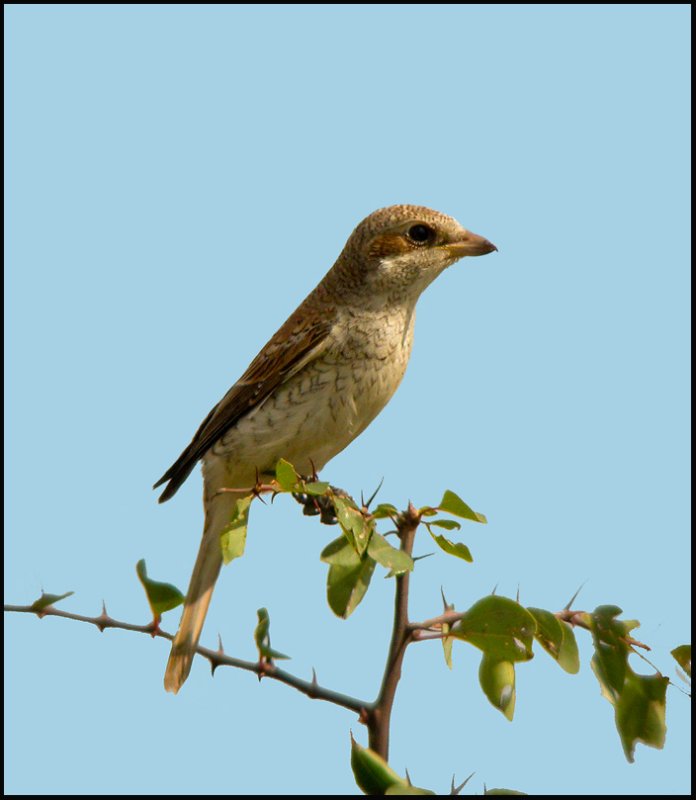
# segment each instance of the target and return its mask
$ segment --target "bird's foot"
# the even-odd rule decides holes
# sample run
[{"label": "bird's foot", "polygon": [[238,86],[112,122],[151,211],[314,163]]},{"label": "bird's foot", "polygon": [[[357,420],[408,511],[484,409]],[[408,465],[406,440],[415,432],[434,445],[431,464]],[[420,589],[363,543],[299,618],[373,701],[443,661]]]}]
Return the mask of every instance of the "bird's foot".
[{"label": "bird's foot", "polygon": [[304,493],[293,493],[292,496],[299,504],[303,506],[303,514],[307,516],[320,516],[320,522],[323,524],[332,525],[337,524],[337,520],[336,511],[331,496],[347,497],[349,496],[345,491],[337,487],[329,486],[331,494],[317,496]]}]

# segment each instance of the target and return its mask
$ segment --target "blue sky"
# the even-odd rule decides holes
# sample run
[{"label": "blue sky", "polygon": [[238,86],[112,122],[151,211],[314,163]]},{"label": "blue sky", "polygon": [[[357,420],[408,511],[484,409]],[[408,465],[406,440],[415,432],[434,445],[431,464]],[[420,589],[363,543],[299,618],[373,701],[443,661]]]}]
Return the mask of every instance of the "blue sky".
[{"label": "blue sky", "polygon": [[[323,477],[357,494],[385,479],[380,499],[400,505],[436,503],[448,487],[489,517],[488,527],[466,525],[460,536],[475,554],[472,566],[442,555],[419,561],[413,582],[412,617],[421,620],[440,611],[440,587],[461,610],[493,589],[533,606],[560,609],[583,581],[577,608],[614,602],[643,624],[636,635],[653,646],[652,660],[672,676],[671,649],[689,638],[690,523],[689,12],[687,5],[454,5],[439,6],[13,5],[5,6],[6,300],[6,603],[31,602],[41,591],[76,591],[63,608],[96,615],[104,598],[114,617],[144,623],[148,614],[133,567],[144,556],[152,576],[186,587],[201,531],[200,476],[196,471],[172,502],[159,507],[150,488],[262,345],[329,268],[356,223],[377,207],[409,201],[439,209],[498,244],[499,254],[460,262],[430,286],[419,304],[413,360],[397,396],[367,431],[325,469]],[[6,793],[76,793],[353,793],[348,730],[365,744],[365,730],[349,713],[246,674],[197,665],[179,697],[164,693],[165,642],[58,620],[8,615],[5,629]],[[635,765],[625,763],[610,709],[589,669],[589,638],[578,631],[583,665],[579,676],[567,676],[543,652],[517,669],[517,708],[512,725],[489,705],[477,684],[478,651],[455,646],[455,670],[447,671],[437,642],[410,648],[393,718],[392,765],[440,793],[475,770],[470,787],[508,786],[532,793],[688,794],[690,701],[670,689],[664,752],[639,747]],[[202,640],[212,646],[219,631],[229,653],[252,659],[256,608],[269,608],[273,646],[292,655],[291,670],[351,694],[374,697],[386,653],[393,584],[376,576],[364,603],[346,623],[328,610],[320,550],[337,532],[304,518],[286,497],[271,507],[253,507],[246,556],[223,571]],[[415,552],[433,551],[422,537]],[[162,625],[176,627],[176,611]]]}]

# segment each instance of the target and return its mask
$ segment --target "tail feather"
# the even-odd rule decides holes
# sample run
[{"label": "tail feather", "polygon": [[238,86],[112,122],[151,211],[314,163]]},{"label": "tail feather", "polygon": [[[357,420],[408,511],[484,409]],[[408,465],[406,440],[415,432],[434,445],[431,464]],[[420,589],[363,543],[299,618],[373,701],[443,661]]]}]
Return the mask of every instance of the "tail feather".
[{"label": "tail feather", "polygon": [[220,533],[228,523],[236,502],[243,494],[227,493],[212,499],[206,509],[206,520],[201,543],[191,577],[178,632],[174,638],[164,678],[164,686],[167,691],[177,693],[188,677],[198,644],[214,588],[222,566],[222,556],[220,542]]}]

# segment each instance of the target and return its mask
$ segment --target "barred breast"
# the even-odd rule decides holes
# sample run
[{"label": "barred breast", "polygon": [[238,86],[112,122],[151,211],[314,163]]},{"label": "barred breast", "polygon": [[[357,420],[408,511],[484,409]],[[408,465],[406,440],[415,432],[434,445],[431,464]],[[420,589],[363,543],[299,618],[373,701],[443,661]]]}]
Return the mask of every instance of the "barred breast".
[{"label": "barred breast", "polygon": [[411,352],[415,314],[411,307],[399,314],[385,313],[346,311],[337,321],[330,345],[325,352],[276,389],[266,401],[243,418],[214,445],[204,459],[205,480],[229,487],[253,486],[257,469],[259,473],[272,471],[280,457],[290,461],[301,474],[312,474],[313,468],[319,470],[363,431],[385,406],[402,380]]}]

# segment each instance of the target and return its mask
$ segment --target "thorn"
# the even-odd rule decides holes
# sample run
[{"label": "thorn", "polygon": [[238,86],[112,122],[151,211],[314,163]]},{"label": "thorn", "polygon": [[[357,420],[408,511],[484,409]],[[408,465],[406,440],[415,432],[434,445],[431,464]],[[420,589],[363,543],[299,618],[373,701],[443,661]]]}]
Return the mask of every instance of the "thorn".
[{"label": "thorn", "polygon": [[491,592],[491,595],[495,595],[498,587],[498,584],[496,584],[493,588]]},{"label": "thorn", "polygon": [[364,499],[363,491],[361,488],[360,492],[361,502],[361,508],[364,508],[366,509],[370,506],[366,506]]},{"label": "thorn", "polygon": [[102,634],[107,627],[111,627],[109,623],[113,622],[112,621],[106,610],[105,602],[103,599],[102,604],[102,610],[100,615],[95,619],[95,623]]},{"label": "thorn", "polygon": [[257,465],[255,468],[255,484],[252,490],[252,496],[260,500],[264,505],[266,504],[261,494],[261,490],[263,486],[263,484],[260,478],[260,474]]},{"label": "thorn", "polygon": [[158,615],[156,620],[153,625],[153,629],[151,633],[152,638],[154,638],[160,633],[161,633],[160,625],[161,619],[161,615]]},{"label": "thorn", "polygon": [[516,596],[516,601],[519,605],[520,599],[520,586],[518,582],[518,584]]},{"label": "thorn", "polygon": [[405,771],[407,782],[408,785],[411,786],[413,785],[407,768],[406,767]]},{"label": "thorn", "polygon": [[472,777],[476,773],[472,772],[458,787],[455,787],[454,782],[454,774],[452,778],[451,795],[459,795],[461,791]]},{"label": "thorn", "polygon": [[433,556],[436,553],[432,552],[431,553],[427,553],[423,555],[417,556],[412,556],[412,560],[415,562],[419,560],[425,559],[425,558]]},{"label": "thorn", "polygon": [[221,636],[218,632],[218,650],[217,652],[222,655],[224,655],[224,650],[223,643],[221,637]]},{"label": "thorn", "polygon": [[451,609],[445,597],[443,588],[441,585],[441,595],[445,612]]},{"label": "thorn", "polygon": [[576,591],[567,604],[564,608],[564,610],[569,610],[576,599],[580,592],[587,582],[587,578],[580,586]]},{"label": "thorn", "polygon": [[314,668],[312,668],[312,686],[318,688],[318,684],[316,672]]},{"label": "thorn", "polygon": [[[383,484],[384,480],[384,475],[380,481],[377,487],[373,493],[368,500],[366,506],[369,510],[369,507],[372,503],[380,490]],[[362,491],[361,496],[362,498]]]}]

